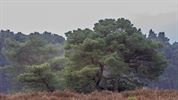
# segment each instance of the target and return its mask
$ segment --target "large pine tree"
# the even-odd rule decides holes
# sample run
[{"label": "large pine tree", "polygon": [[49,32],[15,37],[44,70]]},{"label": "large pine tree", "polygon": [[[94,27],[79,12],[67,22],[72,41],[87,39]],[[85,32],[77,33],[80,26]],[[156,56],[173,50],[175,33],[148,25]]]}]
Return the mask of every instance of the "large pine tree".
[{"label": "large pine tree", "polygon": [[65,68],[64,72],[66,80],[67,86],[71,88],[80,92],[89,92],[96,89],[106,89],[120,91],[120,90],[131,89],[144,85],[145,81],[156,79],[163,72],[166,65],[166,61],[164,58],[156,49],[160,48],[160,44],[149,40],[135,27],[133,25],[129,20],[122,18],[116,19],[118,20],[113,19],[109,19],[101,20],[94,25],[94,30],[86,29],[82,30],[80,29],[72,31],[66,33],[67,41],[65,51],[66,49],[66,57],[68,57],[71,63]]}]

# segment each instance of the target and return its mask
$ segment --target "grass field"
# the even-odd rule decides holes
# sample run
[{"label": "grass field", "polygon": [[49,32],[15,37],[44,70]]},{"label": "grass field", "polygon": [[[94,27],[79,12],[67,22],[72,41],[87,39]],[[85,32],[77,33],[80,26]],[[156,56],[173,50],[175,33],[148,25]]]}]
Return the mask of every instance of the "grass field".
[{"label": "grass field", "polygon": [[62,92],[60,91],[50,92],[52,93],[46,92],[40,92],[26,93],[22,93],[10,94],[6,95],[4,94],[0,94],[0,100],[178,100],[178,91],[172,90],[165,90],[141,89],[137,89],[139,90],[130,91],[120,92],[122,93],[106,91],[98,92],[96,91],[89,94],[78,93],[66,91]]}]

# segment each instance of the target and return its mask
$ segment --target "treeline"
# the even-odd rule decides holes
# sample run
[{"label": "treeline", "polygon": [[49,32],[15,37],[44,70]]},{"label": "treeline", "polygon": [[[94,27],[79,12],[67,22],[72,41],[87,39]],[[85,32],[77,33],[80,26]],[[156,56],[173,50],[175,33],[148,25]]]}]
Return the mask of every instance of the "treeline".
[{"label": "treeline", "polygon": [[169,38],[165,36],[165,33],[163,32],[156,33],[152,30],[149,31],[148,39],[155,41],[158,41],[162,43],[163,47],[164,48],[158,50],[163,53],[166,58],[168,62],[168,65],[163,74],[163,75],[160,76],[159,80],[151,82],[149,85],[151,87],[157,87],[163,89],[178,89],[178,73],[177,75],[178,69],[178,42],[175,42],[171,44],[169,41]]},{"label": "treeline", "polygon": [[20,32],[16,33],[12,32],[9,30],[1,30],[0,33],[0,92],[6,92],[17,91],[21,89],[22,87],[22,85],[18,83],[16,78],[21,72],[22,74],[24,70],[24,66],[34,64],[39,64],[45,62],[47,62],[45,61],[52,58],[55,56],[63,56],[64,53],[63,46],[62,46],[65,40],[63,37],[56,34],[53,34],[49,32],[45,32],[41,33],[35,32],[28,35],[26,35]]},{"label": "treeline", "polygon": [[178,51],[178,43],[170,44],[168,39],[163,31],[157,34],[151,30],[147,36],[141,32],[141,29],[137,29],[129,20],[122,18],[116,19],[108,19],[100,20],[95,24],[93,29],[78,29],[65,33],[67,40],[65,41],[63,37],[47,32],[41,34],[37,32],[26,35],[19,33],[14,34],[8,30],[0,32],[0,47],[1,53],[0,62],[1,66],[0,73],[0,83],[1,85],[0,90],[4,92],[21,91],[51,91],[68,89],[80,92],[90,92],[96,90],[105,90],[118,91],[129,90],[145,86],[165,88],[178,88],[177,83],[178,78],[174,72],[178,71],[177,65]]}]

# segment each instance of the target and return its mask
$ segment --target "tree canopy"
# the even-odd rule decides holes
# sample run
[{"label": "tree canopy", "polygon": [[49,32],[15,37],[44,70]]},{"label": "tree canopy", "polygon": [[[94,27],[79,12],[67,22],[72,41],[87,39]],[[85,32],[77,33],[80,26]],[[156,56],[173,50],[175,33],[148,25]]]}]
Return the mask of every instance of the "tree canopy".
[{"label": "tree canopy", "polygon": [[[8,67],[4,67],[3,69],[4,71],[7,75],[8,79],[10,79],[13,84],[15,83],[14,88],[23,88],[27,90],[34,90],[36,89],[33,87],[39,88],[35,90],[43,90],[53,91],[55,88],[48,87],[49,83],[50,85],[54,82],[51,81],[55,81],[52,79],[58,79],[56,78],[52,78],[57,74],[53,74],[53,71],[54,65],[50,65],[53,64],[55,64],[58,60],[60,63],[60,59],[57,59],[57,57],[63,56],[63,49],[60,43],[52,43],[41,37],[41,35],[36,36],[34,35],[30,35],[27,40],[23,41],[18,41],[12,38],[7,38],[5,41],[5,46],[2,51],[6,58],[7,59],[9,60],[9,64]],[[63,69],[62,68],[62,67],[58,65],[55,65],[55,68]],[[17,76],[19,82],[16,81]],[[20,85],[21,83],[21,87]]]},{"label": "tree canopy", "polygon": [[109,19],[101,20],[94,25],[94,30],[86,29],[83,30],[81,29],[76,30],[67,32],[66,35],[67,39],[66,44],[66,57],[70,59],[70,63],[66,69],[65,75],[67,79],[67,83],[69,87],[75,90],[85,92],[91,91],[96,89],[100,89],[119,90],[117,91],[128,89],[132,89],[144,84],[145,81],[156,79],[160,75],[162,74],[167,63],[162,54],[161,54],[156,50],[161,47],[159,43],[149,40],[142,34],[140,30],[133,26],[133,24],[129,20],[122,18],[116,19],[118,20],[113,19]]},{"label": "tree canopy", "polygon": [[[15,90],[40,91],[51,91],[68,89],[77,91],[78,92],[90,92],[96,90],[103,90],[120,91],[133,89],[145,86],[151,86],[154,81],[160,78],[166,78],[166,81],[175,79],[170,77],[178,77],[169,73],[177,71],[176,64],[177,66],[178,47],[177,42],[171,45],[168,38],[166,37],[164,32],[159,32],[157,35],[151,28],[148,37],[141,32],[141,29],[136,28],[128,19],[122,18],[117,19],[106,19],[100,20],[96,23],[94,25],[93,29],[78,29],[65,33],[67,39],[64,43],[64,38],[55,34],[51,34],[50,32],[45,32],[42,34],[35,32],[28,35],[25,35],[19,32],[15,34],[9,31],[0,31],[0,61],[1,58],[7,61],[7,63],[0,62],[0,65],[7,64],[0,68],[0,78],[5,76],[10,80],[8,85],[17,86]],[[155,87],[158,83],[154,83]],[[178,83],[178,80],[173,83]],[[169,63],[169,67],[165,67],[168,65]]]}]

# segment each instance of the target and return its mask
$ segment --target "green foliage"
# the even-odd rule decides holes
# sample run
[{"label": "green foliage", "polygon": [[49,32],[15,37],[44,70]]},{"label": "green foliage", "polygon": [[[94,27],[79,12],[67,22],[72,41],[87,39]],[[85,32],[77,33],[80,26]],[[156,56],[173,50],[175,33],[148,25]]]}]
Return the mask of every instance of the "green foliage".
[{"label": "green foliage", "polygon": [[[68,88],[80,92],[90,92],[96,90],[105,90],[120,91],[134,89],[143,86],[146,82],[158,79],[160,75],[164,72],[167,62],[164,57],[159,51],[164,44],[168,45],[169,39],[165,37],[164,32],[159,33],[158,37],[151,29],[150,34],[148,38],[140,32],[142,31],[134,27],[132,23],[128,20],[123,18],[116,19],[107,19],[101,20],[95,24],[93,30],[87,29],[82,30],[82,29],[67,32],[66,34],[67,40],[65,44],[65,57],[63,57],[64,50],[61,45],[57,44],[56,43],[58,39],[54,40],[52,39],[55,37],[47,39],[51,33],[45,32],[42,37],[38,32],[29,35],[28,39],[23,39],[23,41],[17,41],[17,39],[13,39],[11,38],[5,39],[6,46],[4,47],[3,52],[8,60],[11,61],[9,67],[5,68],[1,68],[0,70],[8,71],[15,77],[17,76],[18,81],[22,83],[22,85],[26,91],[53,91],[58,89],[62,90]],[[174,58],[173,63],[176,63],[178,51],[175,49],[173,57]],[[176,48],[177,44],[173,44],[176,46],[172,48]]]},{"label": "green foliage", "polygon": [[57,78],[55,74],[56,73],[53,73],[49,65],[50,64],[44,63],[46,64],[36,65],[26,67],[26,72],[22,74],[18,75],[18,80],[23,83],[25,84],[25,89],[27,88],[29,90],[34,90],[43,91],[45,90],[50,91],[54,91],[56,89],[56,85],[58,84]]},{"label": "green foliage", "polygon": [[14,40],[6,40],[6,47],[4,51],[4,52],[8,59],[9,59],[15,63],[23,65],[27,65],[38,64],[45,62],[45,61],[50,59],[55,56],[60,55],[59,52],[60,48],[55,45],[47,43],[46,41],[40,38],[34,37],[32,38],[31,38],[27,41],[22,43]]},{"label": "green foliage", "polygon": [[[178,43],[176,42],[172,44],[169,43],[169,41],[168,37],[166,37],[164,32],[159,32],[157,35],[154,31],[150,30],[150,32],[148,36],[148,39],[155,42],[155,43],[159,43],[161,47],[164,47],[160,49],[157,50],[160,52],[166,57],[168,64],[167,68],[166,68],[160,77],[161,78],[157,81],[154,81],[148,84],[151,85],[149,86],[162,88],[169,89],[178,89],[178,79],[177,81],[178,77],[177,74],[176,74],[178,70],[177,65],[178,65],[177,61],[178,57],[178,45],[177,45]],[[158,54],[157,58],[158,60],[162,58],[160,54]]]},{"label": "green foliage", "polygon": [[[15,81],[11,79],[14,79],[21,74],[27,71],[28,73],[28,70],[33,72],[33,70],[37,70],[36,64],[37,65],[39,65],[44,63],[49,62],[49,65],[53,71],[55,70],[54,74],[56,74],[56,79],[59,72],[62,68],[63,69],[65,63],[64,59],[61,58],[61,60],[56,57],[58,57],[63,55],[63,50],[62,45],[58,44],[52,44],[48,42],[42,38],[38,36],[33,36],[33,35],[29,37],[28,40],[20,42],[10,38],[6,39],[5,43],[6,45],[4,49],[3,47],[3,52],[8,60],[10,61],[10,67],[3,68],[6,70],[6,74],[8,74],[9,78],[13,82]],[[44,85],[37,84],[31,84],[31,82],[29,82],[31,88],[33,85],[33,89],[41,90],[38,88],[42,88],[43,91],[44,89]],[[26,79],[32,80],[29,78],[33,78],[35,77],[31,77],[29,73],[28,74],[24,74],[23,78],[27,81],[24,83],[28,83],[28,80]],[[33,68],[25,68],[25,66],[36,66]],[[48,78],[53,78],[54,76],[55,75],[50,76],[50,74]],[[23,87],[23,85],[15,85],[18,87]],[[20,82],[23,83],[22,79]],[[45,68],[47,67],[42,66]],[[17,82],[14,83],[18,84]],[[50,69],[45,69],[48,70]],[[54,83],[49,83],[52,84]],[[57,87],[60,88],[62,87]],[[59,64],[60,63],[62,64]]]},{"label": "green foliage", "polygon": [[[162,55],[158,53],[156,49],[160,49],[160,44],[153,41],[147,40],[144,35],[143,36],[139,29],[138,31],[129,20],[123,18],[117,19],[119,20],[109,19],[101,20],[95,24],[94,31],[87,29],[82,30],[80,29],[72,31],[66,33],[67,40],[66,45],[66,56],[70,61],[68,68],[64,69],[66,76],[66,83],[68,86],[70,88],[80,92],[89,92],[95,89],[104,89],[119,90],[132,89],[143,85],[145,81],[149,80],[153,80],[157,78],[163,72],[167,62]],[[90,66],[95,66],[96,70]]]},{"label": "green foliage", "polygon": [[64,77],[62,72],[61,70],[67,65],[68,61],[68,60],[62,57],[56,57],[48,61],[48,63],[45,63],[38,65],[27,66],[25,70],[25,73],[21,74],[17,76],[18,81],[24,84],[25,85],[24,87],[25,91],[42,91],[46,90],[48,91],[52,91],[60,89],[61,90],[65,89]]},{"label": "green foliage", "polygon": [[[96,89],[95,86],[95,82],[93,78],[96,73],[96,69],[97,71],[98,69],[97,67],[92,65],[89,65],[85,67],[80,70],[78,70],[71,72],[69,71],[73,71],[70,68],[66,67],[66,69],[64,71],[64,77],[66,82],[67,88],[80,92],[90,92],[95,90]],[[84,87],[86,88],[81,88]]]},{"label": "green foliage", "polygon": [[62,70],[66,65],[67,67],[68,62],[69,62],[67,58],[63,57],[58,56],[60,57],[55,57],[49,60],[48,62],[50,65],[53,71],[58,71]]}]

